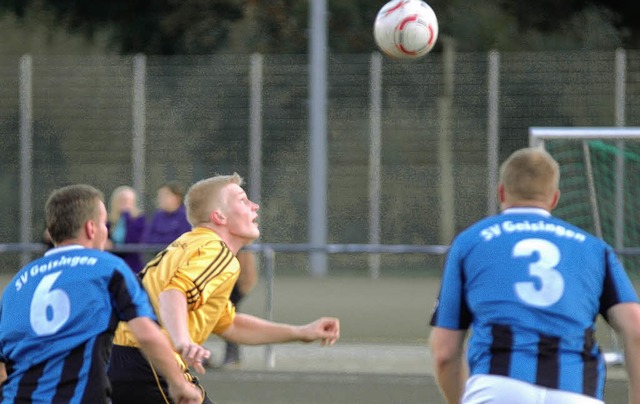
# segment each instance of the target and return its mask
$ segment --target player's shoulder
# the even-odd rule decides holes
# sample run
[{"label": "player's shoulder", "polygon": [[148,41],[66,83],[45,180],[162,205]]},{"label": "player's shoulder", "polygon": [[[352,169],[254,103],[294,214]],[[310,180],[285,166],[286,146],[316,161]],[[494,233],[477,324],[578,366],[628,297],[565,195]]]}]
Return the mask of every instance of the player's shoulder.
[{"label": "player's shoulder", "polygon": [[60,265],[79,266],[77,265],[87,266],[91,266],[105,270],[128,269],[126,262],[121,258],[110,252],[96,249],[86,248],[81,248],[77,249],[72,249],[68,250],[62,249],[58,251],[53,250],[48,253],[43,258],[54,261],[57,261]]},{"label": "player's shoulder", "polygon": [[172,247],[184,248],[185,249],[200,249],[205,248],[208,250],[229,250],[225,242],[212,230],[207,228],[197,227],[182,235],[171,244]]},{"label": "player's shoulder", "polygon": [[499,215],[492,215],[481,219],[473,223],[458,233],[455,238],[458,242],[465,241],[470,241],[476,239],[479,241],[482,239],[482,234],[485,229],[490,229],[494,226],[500,226],[501,216]]}]

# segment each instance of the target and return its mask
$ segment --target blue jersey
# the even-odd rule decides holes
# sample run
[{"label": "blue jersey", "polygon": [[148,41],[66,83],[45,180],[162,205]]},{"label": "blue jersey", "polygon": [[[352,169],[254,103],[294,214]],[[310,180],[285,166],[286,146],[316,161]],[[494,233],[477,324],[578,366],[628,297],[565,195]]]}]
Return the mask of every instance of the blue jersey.
[{"label": "blue jersey", "polygon": [[6,365],[8,377],[0,392],[2,403],[24,402],[45,403],[57,402],[86,403],[108,402],[110,389],[106,373],[114,331],[119,321],[126,321],[142,316],[156,319],[146,293],[133,273],[123,260],[107,252],[74,246],[67,246],[48,251],[45,256],[32,262],[18,272],[5,289],[2,299],[0,315],[0,358]]},{"label": "blue jersey", "polygon": [[438,302],[431,322],[433,326],[462,330],[472,326],[467,355],[471,374],[489,374],[505,376],[546,387],[568,391],[603,399],[605,365],[595,338],[595,321],[599,313],[606,318],[607,310],[618,303],[639,301],[634,288],[611,247],[597,237],[550,215],[547,211],[531,208],[513,208],[474,224],[456,237],[447,256]]}]

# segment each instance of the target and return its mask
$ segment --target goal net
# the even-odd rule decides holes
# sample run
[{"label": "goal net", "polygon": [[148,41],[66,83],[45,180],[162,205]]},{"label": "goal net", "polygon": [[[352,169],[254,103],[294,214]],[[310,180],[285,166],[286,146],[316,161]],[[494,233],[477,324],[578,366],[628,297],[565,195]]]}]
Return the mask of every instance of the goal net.
[{"label": "goal net", "polygon": [[[542,146],[559,162],[561,174],[560,183],[561,197],[558,206],[554,211],[554,215],[582,228],[603,239],[615,248],[630,277],[635,280],[639,278],[640,270],[640,128],[567,128],[531,127],[529,131],[530,146]],[[607,358],[610,363],[621,362],[616,336],[612,333],[610,338],[613,351]]]}]

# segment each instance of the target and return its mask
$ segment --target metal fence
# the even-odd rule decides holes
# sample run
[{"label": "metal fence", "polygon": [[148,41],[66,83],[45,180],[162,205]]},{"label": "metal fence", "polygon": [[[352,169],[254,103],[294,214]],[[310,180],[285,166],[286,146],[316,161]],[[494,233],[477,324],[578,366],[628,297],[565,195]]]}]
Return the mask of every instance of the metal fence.
[{"label": "metal fence", "polygon": [[[153,211],[156,187],[170,179],[187,185],[203,177],[236,171],[247,178],[250,196],[261,204],[261,243],[307,243],[309,236],[309,184],[313,174],[307,165],[312,151],[309,138],[309,69],[307,55],[229,55],[158,57],[133,56],[0,58],[0,131],[3,146],[0,152],[0,242],[38,242],[43,226],[43,204],[51,189],[74,182],[92,183],[108,194],[119,185],[131,184],[140,192],[146,212]],[[330,55],[327,72],[327,241],[331,244],[380,244],[447,245],[454,233],[496,208],[494,194],[497,163],[516,148],[527,145],[529,126],[636,126],[640,124],[640,51],[512,53],[458,53],[450,49],[415,62],[400,62],[374,55]],[[348,267],[371,271],[372,265],[365,254],[331,254],[330,269]],[[432,258],[423,256],[407,259],[391,255],[383,257],[382,267],[436,265]],[[307,266],[305,254],[290,254],[289,265]]]}]

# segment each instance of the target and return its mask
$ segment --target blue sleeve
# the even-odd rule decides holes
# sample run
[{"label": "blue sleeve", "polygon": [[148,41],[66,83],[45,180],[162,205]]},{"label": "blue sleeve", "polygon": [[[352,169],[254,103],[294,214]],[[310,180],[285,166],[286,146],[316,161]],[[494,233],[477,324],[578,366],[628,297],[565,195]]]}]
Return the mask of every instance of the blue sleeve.
[{"label": "blue sleeve", "polygon": [[611,247],[607,246],[605,250],[605,269],[603,290],[600,299],[600,314],[607,320],[607,311],[613,306],[620,303],[638,302],[638,297],[633,285],[625,271],[617,256]]},{"label": "blue sleeve", "polygon": [[[0,340],[0,362],[6,363],[6,358],[3,351],[3,347],[1,337]],[[2,329],[1,325],[2,315],[2,306],[0,303],[0,329]]]},{"label": "blue sleeve", "polygon": [[156,321],[157,319],[147,294],[139,280],[128,267],[124,263],[123,267],[115,270],[109,283],[109,290],[111,294],[114,307],[120,321],[128,321],[138,317],[148,317]]},{"label": "blue sleeve", "polygon": [[469,311],[463,291],[464,289],[464,259],[458,243],[454,241],[445,261],[440,290],[438,298],[431,322],[431,325],[445,328],[460,330],[468,328],[471,322],[471,315]]}]

